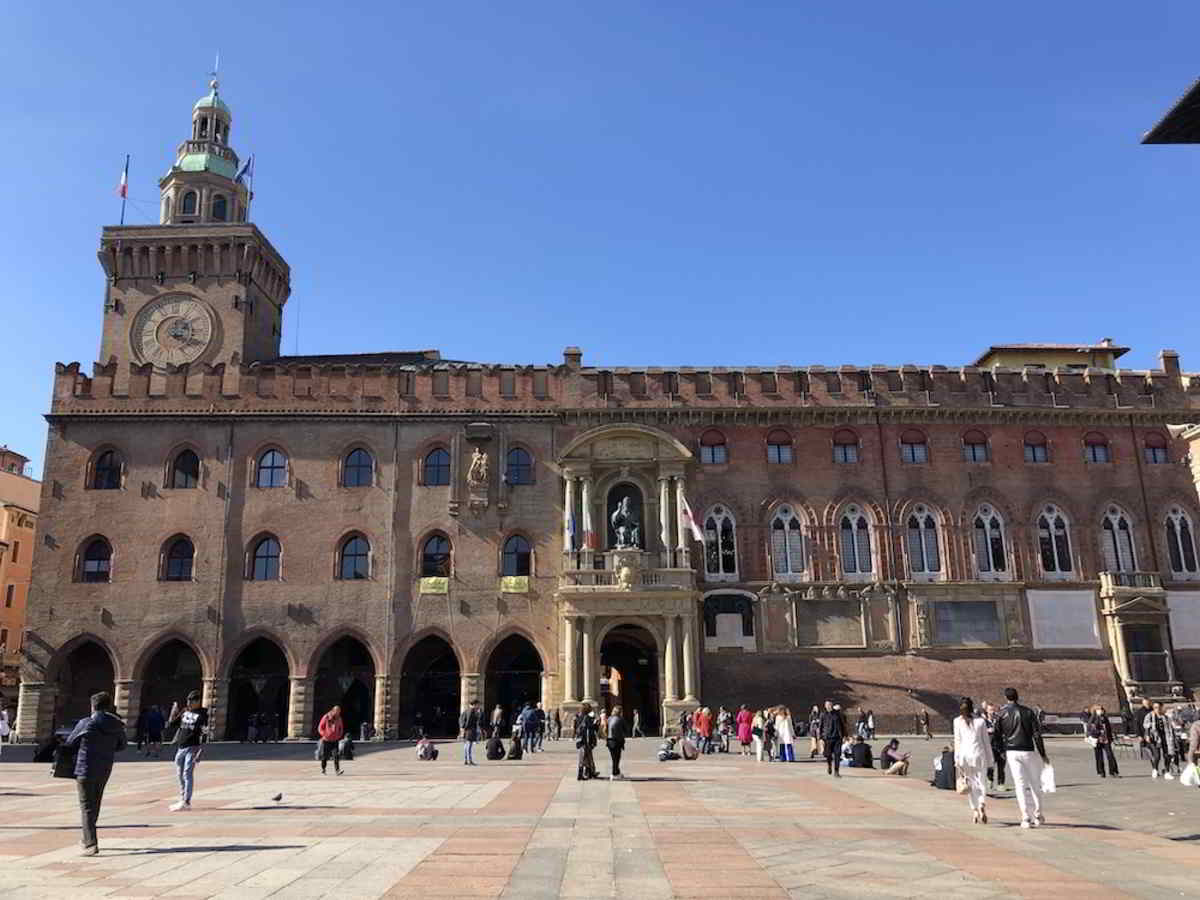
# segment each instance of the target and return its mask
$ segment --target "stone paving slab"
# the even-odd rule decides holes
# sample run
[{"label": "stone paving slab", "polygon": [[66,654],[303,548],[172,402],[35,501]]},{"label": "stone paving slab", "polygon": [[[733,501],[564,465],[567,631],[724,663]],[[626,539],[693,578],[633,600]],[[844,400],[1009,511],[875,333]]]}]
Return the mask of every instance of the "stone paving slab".
[{"label": "stone paving slab", "polygon": [[47,766],[28,763],[28,747],[6,748],[0,763],[0,893],[3,897],[342,898],[411,897],[589,898],[894,897],[1014,898],[1062,895],[1153,898],[1200,896],[1200,791],[1148,778],[1148,764],[1134,757],[1120,760],[1124,778],[1100,780],[1092,769],[1091,751],[1076,739],[1053,741],[1051,748],[1061,790],[1047,799],[1047,828],[1020,830],[1012,791],[997,791],[988,799],[990,825],[973,826],[964,797],[928,787],[924,770],[943,742],[905,742],[915,759],[909,779],[853,769],[831,779],[820,763],[765,763],[726,754],[660,765],[653,758],[657,740],[632,741],[623,762],[628,781],[575,781],[573,748],[564,741],[522,761],[462,766],[452,743],[433,764],[417,762],[411,747],[370,745],[341,777],[321,774],[311,759],[311,745],[209,745],[199,766],[192,812],[168,813],[176,786],[170,760],[132,759],[118,763],[106,792],[99,858],[80,858],[74,785],[49,778]]}]

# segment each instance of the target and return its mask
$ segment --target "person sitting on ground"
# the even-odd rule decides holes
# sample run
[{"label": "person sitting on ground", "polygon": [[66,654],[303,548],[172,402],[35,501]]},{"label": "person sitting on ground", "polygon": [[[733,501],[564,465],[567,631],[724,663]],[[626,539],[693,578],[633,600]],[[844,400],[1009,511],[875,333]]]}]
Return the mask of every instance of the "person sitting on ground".
[{"label": "person sitting on ground", "polygon": [[668,737],[660,746],[657,757],[660,762],[680,759],[680,754],[675,750],[676,742],[676,738],[672,737]]},{"label": "person sitting on ground", "polygon": [[416,745],[417,759],[421,761],[432,761],[437,759],[438,751],[436,747],[430,739],[422,733]]},{"label": "person sitting on ground", "polygon": [[939,756],[935,757],[933,761],[933,775],[930,785],[945,790],[955,790],[956,786],[954,755],[953,751],[949,746],[944,746]]},{"label": "person sitting on ground", "polygon": [[851,747],[851,766],[857,768],[864,768],[869,769],[874,768],[872,749],[862,736],[857,736]]},{"label": "person sitting on ground", "polygon": [[493,761],[504,759],[506,751],[498,729],[496,729],[488,740],[485,746],[485,754],[487,759]]},{"label": "person sitting on ground", "polygon": [[847,736],[841,746],[840,753],[843,766],[853,766],[853,739]]},{"label": "person sitting on ground", "polygon": [[899,751],[899,740],[893,737],[880,753],[880,767],[884,774],[906,776],[908,772],[910,755]]}]

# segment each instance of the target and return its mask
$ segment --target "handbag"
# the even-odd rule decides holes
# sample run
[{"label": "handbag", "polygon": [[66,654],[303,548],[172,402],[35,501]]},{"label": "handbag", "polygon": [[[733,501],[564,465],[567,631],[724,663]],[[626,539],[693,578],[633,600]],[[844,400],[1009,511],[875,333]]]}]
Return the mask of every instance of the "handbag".
[{"label": "handbag", "polygon": [[1085,736],[1084,740],[1087,745],[1093,749],[1097,747],[1099,742],[1097,738],[1090,736]]},{"label": "handbag", "polygon": [[79,746],[69,747],[64,743],[55,748],[51,771],[52,777],[75,779],[75,769],[79,750]]},{"label": "handbag", "polygon": [[1041,785],[1043,793],[1056,793],[1056,785],[1054,769],[1052,765],[1047,764],[1043,767],[1041,775]]},{"label": "handbag", "polygon": [[968,791],[967,782],[964,776],[960,775],[956,776],[955,789],[958,794],[964,794]]},{"label": "handbag", "polygon": [[1200,770],[1194,762],[1184,767],[1183,771],[1180,776],[1180,784],[1189,787],[1200,787]]}]

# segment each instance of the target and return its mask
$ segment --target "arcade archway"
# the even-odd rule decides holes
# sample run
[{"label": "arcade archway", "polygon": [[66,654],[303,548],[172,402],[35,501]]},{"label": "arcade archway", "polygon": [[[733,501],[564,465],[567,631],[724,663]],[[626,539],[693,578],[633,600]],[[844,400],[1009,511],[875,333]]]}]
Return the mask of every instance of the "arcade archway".
[{"label": "arcade archway", "polygon": [[511,724],[515,716],[527,701],[536,705],[541,699],[541,680],[544,669],[541,658],[533,644],[520,634],[512,634],[498,643],[489,655],[484,678],[485,694],[483,707],[485,715],[489,721],[496,704],[503,709],[505,724]]},{"label": "arcade archway", "polygon": [[79,719],[91,715],[90,696],[103,690],[115,697],[115,674],[112,661],[106,650],[97,643],[89,640],[78,645],[67,654],[59,667],[56,680],[58,687],[54,724],[55,728],[71,728]]},{"label": "arcade archway", "polygon": [[278,645],[268,638],[260,637],[251,642],[238,654],[230,673],[229,696],[229,712],[226,727],[226,739],[246,739],[251,716],[259,716],[259,738],[280,739],[287,736],[289,698],[290,694],[289,667],[286,656]]},{"label": "arcade archway", "polygon": [[340,706],[346,731],[357,740],[363,723],[373,723],[374,713],[373,702],[375,683],[375,666],[370,653],[364,644],[348,634],[330,645],[321,656],[314,677],[314,705],[311,726],[314,733],[321,717],[334,705]]},{"label": "arcade archway", "polygon": [[406,654],[401,673],[399,692],[400,707],[399,720],[401,738],[408,738],[417,727],[430,736],[453,736],[457,734],[460,709],[461,672],[457,657],[448,642],[436,635],[429,635],[414,645]]},{"label": "arcade archway", "polygon": [[634,711],[640,711],[642,730],[647,734],[656,734],[661,732],[661,697],[659,689],[657,643],[646,627],[633,624],[622,624],[614,627],[604,636],[600,650],[601,674],[601,701],[606,711],[617,705],[622,706],[626,722],[631,725]]},{"label": "arcade archway", "polygon": [[163,644],[153,655],[147,663],[142,674],[141,710],[146,711],[153,705],[158,705],[165,719],[169,714],[172,704],[177,702],[181,707],[185,705],[187,694],[193,690],[203,690],[203,667],[197,654],[184,640],[172,639]]}]

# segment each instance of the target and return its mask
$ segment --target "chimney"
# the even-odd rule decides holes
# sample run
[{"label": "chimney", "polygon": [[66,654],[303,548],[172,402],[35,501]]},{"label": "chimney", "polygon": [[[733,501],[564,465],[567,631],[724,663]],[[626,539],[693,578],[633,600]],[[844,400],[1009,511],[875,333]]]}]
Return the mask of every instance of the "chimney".
[{"label": "chimney", "polygon": [[1162,349],[1159,355],[1159,367],[1168,375],[1176,378],[1180,377],[1180,363],[1179,354],[1176,350],[1168,349]]},{"label": "chimney", "polygon": [[581,367],[582,363],[582,350],[576,346],[569,346],[563,350],[563,358],[564,364],[569,368],[577,369]]}]

